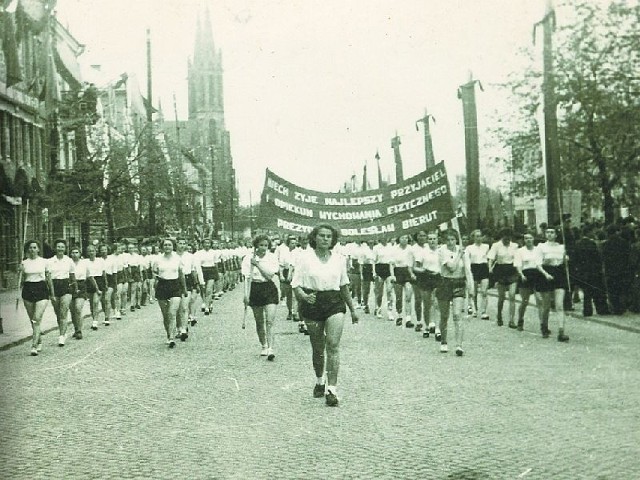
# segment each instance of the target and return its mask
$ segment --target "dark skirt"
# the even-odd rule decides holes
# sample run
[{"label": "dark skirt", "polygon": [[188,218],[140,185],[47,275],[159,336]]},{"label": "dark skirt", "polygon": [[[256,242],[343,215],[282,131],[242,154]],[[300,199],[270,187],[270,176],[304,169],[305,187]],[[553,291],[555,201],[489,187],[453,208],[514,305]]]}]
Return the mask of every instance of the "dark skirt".
[{"label": "dark skirt", "polygon": [[396,279],[396,283],[402,285],[411,282],[411,278],[408,267],[395,267],[394,270],[394,275]]},{"label": "dark skirt", "polygon": [[[100,291],[103,292],[106,290],[106,286],[104,276],[96,276],[92,277],[95,281]],[[92,282],[88,279],[86,283],[87,285],[87,292],[90,294],[97,293],[97,292],[94,287]]]},{"label": "dark skirt", "polygon": [[373,276],[373,265],[371,264],[362,264],[362,277],[363,281],[373,281],[374,277]]},{"label": "dark skirt", "polygon": [[165,280],[160,278],[156,286],[155,295],[158,300],[166,300],[177,297],[181,297],[182,293],[182,289],[180,284],[180,280],[178,279]]},{"label": "dark skirt", "polygon": [[22,291],[22,298],[26,301],[31,302],[35,302],[48,299],[49,297],[48,289],[45,281],[41,281],[39,282],[25,282]]},{"label": "dark skirt", "polygon": [[278,290],[274,282],[272,281],[261,282],[253,281],[251,285],[249,301],[249,306],[254,307],[260,307],[268,305],[276,305],[279,303]]},{"label": "dark skirt", "polygon": [[517,282],[518,276],[517,270],[513,264],[495,264],[493,271],[494,281],[503,285],[509,285]]},{"label": "dark skirt", "polygon": [[[312,305],[303,301],[299,302],[299,312],[301,317],[309,320],[324,321],[335,314],[342,313],[346,313],[346,305],[339,291],[315,291],[316,295],[316,302]],[[313,292],[313,290],[307,289],[302,289],[308,294]]]},{"label": "dark skirt", "polygon": [[385,279],[389,277],[390,275],[390,265],[385,263],[375,264],[375,272],[380,278]]},{"label": "dark skirt", "polygon": [[487,263],[479,263],[475,264],[471,264],[471,270],[474,282],[479,282],[485,279],[489,279],[489,271]]},{"label": "dark skirt", "polygon": [[465,297],[466,289],[465,290],[466,282],[465,278],[456,278],[442,277],[437,289],[436,290],[436,297],[441,301],[450,301],[456,297]]},{"label": "dark skirt", "polygon": [[438,287],[442,278],[440,274],[434,272],[427,271],[419,273],[416,273],[416,283],[421,290],[425,291],[432,290]]},{"label": "dark skirt", "polygon": [[542,279],[538,292],[550,292],[556,289],[568,289],[566,273],[564,266],[560,265],[561,266],[543,266],[543,269],[554,278],[551,280],[546,280],[546,278]]},{"label": "dark skirt", "polygon": [[518,279],[518,287],[521,289],[527,289],[533,291],[540,291],[541,286],[546,280],[542,274],[538,270],[534,268],[535,269],[524,269],[523,274],[527,280]]},{"label": "dark skirt", "polygon": [[219,274],[218,270],[216,266],[204,266],[200,268],[202,268],[203,276],[205,283],[212,280],[214,281],[218,281],[219,279]]},{"label": "dark skirt", "polygon": [[86,299],[87,297],[87,283],[89,283],[85,280],[77,280],[77,287],[75,291],[72,295],[73,298],[82,298]]},{"label": "dark skirt", "polygon": [[114,274],[107,274],[107,282],[108,288],[111,288],[115,290],[117,287],[116,279]]},{"label": "dark skirt", "polygon": [[68,294],[71,294],[70,283],[69,278],[64,279],[52,279],[53,284],[55,297],[61,297]]},{"label": "dark skirt", "polygon": [[133,282],[140,282],[142,281],[142,277],[141,273],[140,268],[139,266],[131,266],[130,269],[131,276],[130,281]]}]

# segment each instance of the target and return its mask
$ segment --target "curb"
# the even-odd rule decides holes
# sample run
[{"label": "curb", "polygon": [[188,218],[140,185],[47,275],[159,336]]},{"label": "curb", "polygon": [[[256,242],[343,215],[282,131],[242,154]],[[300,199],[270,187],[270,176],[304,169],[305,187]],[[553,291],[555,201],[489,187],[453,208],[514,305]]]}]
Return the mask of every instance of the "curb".
[{"label": "curb", "polygon": [[[22,344],[25,343],[31,339],[32,335],[28,335],[28,336],[15,340],[4,345],[0,346],[0,352],[1,352]],[[58,329],[57,325],[41,331],[41,335],[45,335],[53,331]],[[83,320],[87,318],[91,318],[91,314],[83,316]],[[73,321],[69,320],[66,325],[71,325]]]}]

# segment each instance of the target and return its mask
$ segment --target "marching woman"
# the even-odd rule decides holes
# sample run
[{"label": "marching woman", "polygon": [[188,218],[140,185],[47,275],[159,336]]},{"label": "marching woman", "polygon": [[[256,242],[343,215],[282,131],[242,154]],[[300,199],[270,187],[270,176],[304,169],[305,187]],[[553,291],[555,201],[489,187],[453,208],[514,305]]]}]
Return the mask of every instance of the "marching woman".
[{"label": "marching woman", "polygon": [[382,308],[383,296],[387,304],[387,314],[389,320],[394,320],[394,314],[393,309],[394,303],[394,290],[392,282],[391,261],[393,254],[393,244],[387,244],[387,240],[383,238],[372,248],[375,255],[375,283],[374,287],[376,300],[376,307],[375,314],[377,318],[382,318]]},{"label": "marching woman", "polygon": [[[423,315],[425,327],[423,334],[423,338],[428,338],[431,333],[441,334],[439,326],[437,330],[434,320],[431,316],[434,295],[433,294],[439,283],[441,278],[440,254],[438,248],[438,235],[434,232],[427,234],[421,230],[417,235],[418,243],[422,241],[422,237],[426,237],[427,241],[427,245],[419,248],[414,248],[414,261],[413,270],[416,277],[415,285],[420,293],[416,297],[416,313],[418,321],[420,323]],[[416,332],[420,330],[416,326]]]},{"label": "marching woman", "polygon": [[469,261],[463,246],[457,245],[458,235],[455,230],[450,229],[445,232],[444,236],[446,243],[439,249],[442,280],[435,291],[440,310],[440,322],[441,342],[440,351],[444,353],[448,352],[447,337],[447,328],[451,302],[453,310],[452,314],[455,331],[456,355],[463,356],[464,322],[464,303],[466,296],[466,286],[472,284],[472,278]]},{"label": "marching woman", "polygon": [[176,319],[176,326],[179,337],[181,341],[186,341],[188,337],[188,325],[196,325],[193,322],[196,316],[192,315],[193,303],[194,291],[199,284],[196,273],[197,271],[194,261],[194,257],[192,253],[188,251],[188,244],[185,238],[180,237],[176,239],[176,252],[180,259],[180,263],[185,282],[186,295],[181,296]]},{"label": "marching woman", "polygon": [[88,266],[87,291],[90,303],[92,319],[92,323],[91,330],[98,330],[98,316],[101,310],[102,297],[105,293],[107,289],[107,285],[105,269],[105,263],[104,259],[96,256],[96,250],[95,246],[90,244],[87,248],[87,253],[88,257],[87,262]]},{"label": "marching woman", "polygon": [[518,318],[517,329],[522,332],[524,325],[524,315],[532,294],[535,296],[538,313],[541,322],[541,300],[538,291],[541,284],[546,281],[544,276],[545,272],[542,268],[542,261],[539,250],[534,245],[534,236],[530,233],[525,233],[523,237],[524,242],[524,246],[519,248],[515,260],[515,265],[518,271],[519,279],[518,285],[521,298],[521,303],[518,313]]},{"label": "marching woman", "polygon": [[374,281],[374,273],[375,255],[372,249],[370,241],[362,241],[359,251],[358,261],[360,270],[362,285],[362,296],[364,307],[364,313],[369,314],[370,312],[369,301],[371,285]]},{"label": "marching woman", "polygon": [[21,295],[33,330],[31,352],[31,356],[37,356],[42,349],[41,328],[40,326],[43,314],[47,306],[49,295],[46,278],[46,273],[48,269],[48,262],[39,255],[40,249],[38,243],[34,240],[28,240],[25,245],[25,249],[27,258],[22,261],[20,275],[20,287],[22,291]]},{"label": "marching woman", "polygon": [[73,246],[70,251],[71,258],[75,266],[75,277],[76,283],[72,290],[71,314],[74,331],[72,337],[78,340],[82,339],[82,331],[83,321],[82,312],[87,296],[87,283],[89,264],[87,259],[81,258],[79,246]]},{"label": "marching woman", "polygon": [[[481,319],[486,320],[490,319],[487,313],[489,278],[488,253],[490,248],[488,244],[483,242],[483,235],[481,230],[474,230],[471,234],[472,244],[465,247],[465,249],[470,262],[471,270],[473,278],[473,288],[471,289],[472,301],[472,313],[477,314],[480,309],[481,313]],[[480,303],[478,306],[478,293],[480,293]]]},{"label": "marching woman", "polygon": [[[349,289],[349,283],[345,259],[343,256],[330,251],[337,244],[338,234],[337,230],[329,225],[322,224],[315,227],[309,235],[309,243],[313,251],[301,257],[293,275],[292,286],[300,303],[300,313],[306,323],[310,336],[313,366],[316,377],[316,384],[313,391],[314,397],[319,398],[324,396],[327,406],[337,406],[339,401],[337,395],[337,381],[340,363],[339,348],[344,323],[345,305],[350,309],[353,324],[359,322],[359,315],[354,307]],[[327,384],[325,396],[325,350]]]},{"label": "marching woman", "polygon": [[128,263],[129,275],[128,275],[130,294],[130,309],[132,312],[141,308],[142,276],[143,270],[143,258],[138,252],[138,247],[134,244],[128,244]]},{"label": "marching woman", "polygon": [[213,302],[213,297],[215,290],[215,286],[219,279],[219,274],[217,264],[219,256],[218,252],[212,248],[212,243],[210,239],[205,238],[202,243],[202,249],[196,252],[196,260],[202,271],[205,285],[204,295],[202,299],[202,310],[205,315],[209,315],[211,311]]},{"label": "marching woman", "polygon": [[255,318],[257,335],[262,347],[261,356],[266,356],[268,361],[272,361],[276,358],[273,351],[274,343],[274,325],[277,305],[279,301],[279,292],[275,281],[280,269],[279,263],[276,255],[270,251],[272,243],[267,235],[257,235],[253,241],[254,252],[246,255],[243,260],[241,270],[245,279],[244,300],[244,305],[251,307]]},{"label": "marching woman", "polygon": [[186,286],[184,276],[182,270],[180,257],[174,250],[174,244],[172,240],[168,238],[162,242],[162,254],[158,255],[154,262],[153,269],[156,279],[155,293],[163,316],[163,322],[167,337],[166,343],[170,349],[175,347],[176,323],[176,319],[181,297],[186,295]]},{"label": "marching woman", "polygon": [[[101,298],[102,307],[104,314],[104,325],[109,327],[113,314],[113,296],[117,288],[116,270],[117,270],[115,257],[110,252],[108,245],[104,244],[99,248],[100,255],[103,261],[103,266],[106,277],[106,287]],[[97,330],[97,324],[92,324],[92,330]]]},{"label": "marching woman", "polygon": [[502,327],[503,323],[502,312],[507,291],[508,292],[509,306],[509,327],[514,329],[518,327],[515,323],[515,302],[516,284],[518,277],[514,262],[518,248],[517,244],[511,241],[512,237],[512,231],[508,228],[504,228],[500,233],[501,239],[492,245],[487,255],[489,263],[489,272],[493,274],[497,284],[498,295],[497,308],[497,325]]},{"label": "marching woman", "polygon": [[548,327],[549,316],[552,298],[555,302],[556,313],[559,318],[559,329],[557,339],[561,342],[569,342],[569,337],[564,333],[565,325],[565,313],[563,307],[564,296],[567,289],[567,278],[565,268],[565,263],[567,259],[564,245],[557,242],[557,231],[553,228],[547,228],[545,232],[546,242],[538,245],[537,248],[541,257],[545,280],[541,284],[539,289],[542,297],[542,310],[541,331],[543,338],[548,338],[551,333]]},{"label": "marching woman", "polygon": [[391,262],[393,266],[392,271],[393,276],[391,280],[394,284],[395,295],[396,299],[395,305],[398,316],[396,319],[396,325],[401,326],[403,322],[402,316],[404,311],[406,319],[405,328],[414,328],[414,324],[411,320],[411,312],[413,296],[413,290],[412,283],[416,278],[412,268],[414,263],[413,252],[413,248],[408,245],[409,235],[403,235],[399,237],[398,244],[394,249],[394,253]]},{"label": "marching woman", "polygon": [[61,348],[65,345],[67,325],[67,319],[72,297],[71,284],[75,282],[75,265],[71,259],[65,254],[67,246],[65,239],[59,239],[54,242],[55,256],[48,260],[49,269],[47,274],[51,295],[51,300],[57,320],[59,332],[58,344]]}]

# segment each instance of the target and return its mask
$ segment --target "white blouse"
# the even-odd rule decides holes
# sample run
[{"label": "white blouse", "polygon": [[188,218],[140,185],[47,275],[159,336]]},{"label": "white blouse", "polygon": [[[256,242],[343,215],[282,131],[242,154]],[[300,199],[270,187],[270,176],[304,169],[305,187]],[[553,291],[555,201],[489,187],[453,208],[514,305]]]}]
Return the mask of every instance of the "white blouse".
[{"label": "white blouse", "polygon": [[41,257],[36,257],[38,258],[32,259],[28,258],[23,260],[22,263],[24,279],[25,282],[38,282],[45,281],[46,278],[45,273],[48,269],[48,261]]},{"label": "white blouse", "polygon": [[502,241],[497,241],[499,242],[494,243],[488,253],[486,258],[493,260],[498,264],[513,264],[518,248],[518,244],[512,242],[507,246],[504,245]]},{"label": "white blouse", "polygon": [[89,276],[96,277],[102,276],[105,271],[105,263],[104,258],[96,257],[94,261],[87,259],[88,263]]},{"label": "white blouse", "polygon": [[80,258],[76,264],[74,261],[75,271],[75,276],[76,280],[86,280],[88,276],[89,264],[89,260],[84,258]]},{"label": "white blouse", "polygon": [[[258,268],[252,266],[251,261],[253,254],[248,254],[243,259],[241,267],[241,272],[245,277],[249,277],[256,282],[265,282],[267,281]],[[258,263],[267,273],[271,273],[271,276],[275,275],[279,270],[279,264],[277,256],[268,250],[262,258],[258,257]]]},{"label": "white blouse", "polygon": [[538,249],[534,247],[531,250],[524,246],[520,248],[519,247],[514,264],[517,267],[521,268],[522,270],[531,269],[535,269],[542,264],[542,258]]},{"label": "white blouse", "polygon": [[310,289],[317,291],[338,291],[342,286],[350,284],[346,265],[345,257],[336,253],[331,253],[326,263],[320,260],[313,249],[306,255],[301,256],[294,272],[291,284],[293,288],[300,287]]},{"label": "white blouse", "polygon": [[390,263],[392,263],[396,267],[412,267],[414,259],[413,250],[408,244],[404,249],[397,244],[393,250],[393,256]]},{"label": "white blouse", "polygon": [[212,267],[216,265],[220,259],[219,251],[213,249],[205,250],[203,249],[196,252],[196,261],[203,267]]},{"label": "white blouse", "polygon": [[440,261],[440,257],[438,249],[433,250],[427,245],[419,248],[414,249],[414,259],[415,263],[420,263],[420,266],[427,269],[430,273],[440,274],[441,268]]},{"label": "white blouse", "polygon": [[486,264],[488,261],[487,256],[490,248],[488,244],[484,243],[478,245],[474,244],[468,245],[465,250],[469,258],[470,264]]},{"label": "white blouse", "polygon": [[116,273],[116,268],[114,260],[113,255],[109,255],[105,258],[103,258],[102,257],[104,270],[107,275],[111,275],[115,273]]},{"label": "white blouse", "polygon": [[48,265],[50,274],[52,279],[68,279],[70,276],[70,274],[75,274],[75,265],[73,261],[69,256],[63,255],[63,257],[59,259],[56,255],[48,260]]},{"label": "white blouse", "polygon": [[168,280],[174,280],[179,278],[179,274],[181,270],[181,263],[180,256],[175,252],[171,252],[170,256],[168,257],[164,254],[159,255],[155,260],[154,267],[153,266],[154,271],[161,279]]},{"label": "white blouse", "polygon": [[385,264],[391,263],[393,256],[393,245],[387,244],[388,245],[377,244],[373,247],[373,251],[376,257],[376,263],[387,263]]},{"label": "white blouse", "polygon": [[550,244],[546,242],[540,244],[536,247],[540,254],[542,260],[542,264],[545,265],[557,266],[562,265],[565,257],[565,250],[564,245],[558,243]]}]

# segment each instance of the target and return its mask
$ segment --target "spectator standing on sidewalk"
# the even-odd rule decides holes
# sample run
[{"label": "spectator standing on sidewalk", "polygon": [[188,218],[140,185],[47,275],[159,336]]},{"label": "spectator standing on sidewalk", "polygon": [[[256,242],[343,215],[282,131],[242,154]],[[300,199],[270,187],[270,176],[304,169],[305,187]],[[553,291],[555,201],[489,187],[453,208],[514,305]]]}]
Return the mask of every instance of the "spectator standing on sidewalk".
[{"label": "spectator standing on sidewalk", "polygon": [[[301,257],[296,267],[292,281],[292,286],[300,303],[300,313],[308,327],[312,349],[312,358],[316,381],[313,392],[314,397],[320,398],[324,395],[327,406],[337,406],[339,402],[337,394],[337,382],[340,363],[340,342],[343,330],[346,305],[350,310],[353,323],[358,323],[359,316],[354,306],[349,289],[349,282],[345,257],[332,251],[338,240],[338,230],[327,224],[322,224],[315,227],[309,235],[309,243],[313,251]],[[325,351],[327,384],[325,393]]]},{"label": "spectator standing on sidewalk", "polygon": [[620,315],[624,314],[627,308],[626,301],[632,282],[632,273],[630,268],[631,250],[629,242],[623,238],[620,234],[619,228],[615,225],[610,225],[607,229],[608,239],[604,242],[602,251],[606,284],[608,294],[612,309],[612,313],[616,315]]},{"label": "spectator standing on sidewalk", "polygon": [[72,297],[71,283],[75,283],[75,266],[71,258],[66,255],[67,245],[65,239],[57,239],[54,244],[56,254],[48,260],[48,273],[52,304],[57,320],[59,332],[58,344],[61,348],[65,345],[67,325],[67,320]]},{"label": "spectator standing on sidewalk", "polygon": [[594,230],[590,227],[585,227],[582,232],[581,238],[575,243],[573,252],[572,263],[574,267],[574,279],[577,284],[583,291],[584,296],[583,301],[583,317],[589,317],[593,315],[593,304],[598,315],[604,315],[609,314],[603,271],[602,255],[598,246],[593,238]]},{"label": "spectator standing on sidewalk", "polygon": [[36,357],[42,349],[41,328],[41,323],[44,312],[48,304],[49,294],[47,282],[48,262],[39,255],[40,249],[38,243],[34,240],[28,240],[25,245],[26,257],[21,264],[20,279],[21,296],[33,330],[32,338],[31,355]]},{"label": "spectator standing on sidewalk", "polygon": [[244,257],[241,268],[241,272],[245,279],[244,298],[244,305],[252,308],[256,324],[256,332],[262,347],[260,355],[265,356],[270,362],[276,358],[273,350],[275,333],[274,326],[277,306],[279,302],[279,291],[275,282],[280,268],[276,254],[271,251],[271,241],[267,235],[257,235],[253,241],[254,251]]},{"label": "spectator standing on sidewalk", "polygon": [[630,261],[632,272],[631,301],[630,310],[635,313],[640,313],[640,228],[636,227],[633,231],[633,236],[634,240],[630,249]]}]

